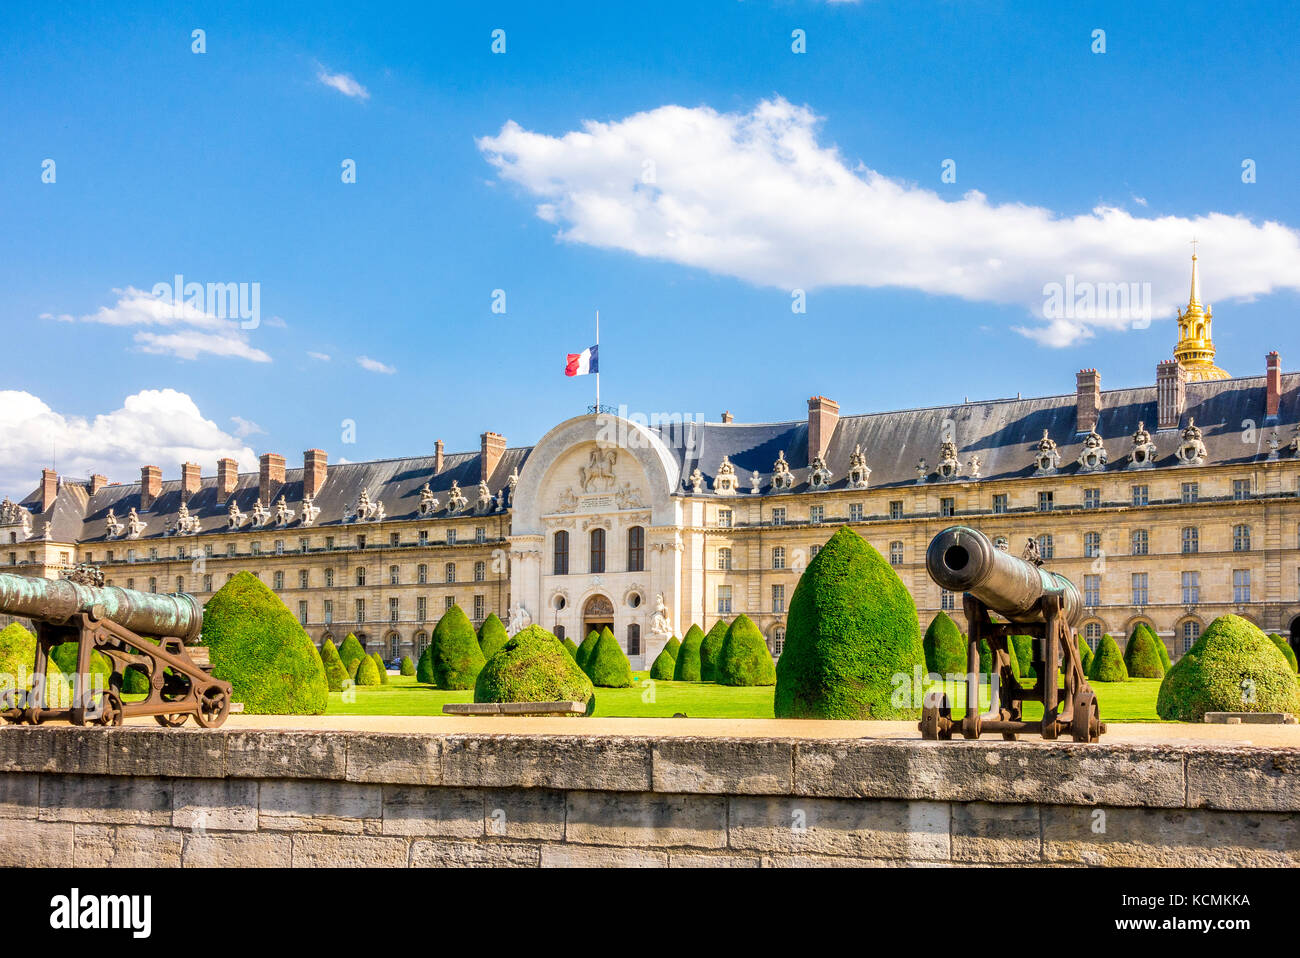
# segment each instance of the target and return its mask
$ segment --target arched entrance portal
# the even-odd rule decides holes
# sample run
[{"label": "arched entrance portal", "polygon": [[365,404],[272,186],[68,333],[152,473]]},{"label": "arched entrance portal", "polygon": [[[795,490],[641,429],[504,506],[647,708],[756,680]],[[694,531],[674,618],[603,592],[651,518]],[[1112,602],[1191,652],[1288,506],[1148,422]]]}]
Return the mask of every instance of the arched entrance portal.
[{"label": "arched entrance portal", "polygon": [[598,594],[590,597],[585,604],[583,610],[583,639],[592,631],[600,632],[604,628],[608,627],[612,633],[614,622],[614,610],[612,602],[609,598],[603,595]]}]

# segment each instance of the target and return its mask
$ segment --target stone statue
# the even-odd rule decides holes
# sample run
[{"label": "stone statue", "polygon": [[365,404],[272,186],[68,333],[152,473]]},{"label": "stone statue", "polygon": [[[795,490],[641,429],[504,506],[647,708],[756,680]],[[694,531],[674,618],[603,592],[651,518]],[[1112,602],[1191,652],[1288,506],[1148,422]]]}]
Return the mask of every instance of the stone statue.
[{"label": "stone statue", "polygon": [[1281,444],[1277,431],[1274,429],[1269,440],[1268,445],[1270,450],[1267,457],[1269,461],[1277,461],[1279,457],[1279,451]]},{"label": "stone statue", "polygon": [[762,480],[758,471],[754,471],[751,480],[751,494],[759,494]]},{"label": "stone statue", "polygon": [[1101,436],[1097,433],[1094,427],[1084,439],[1083,447],[1077,460],[1082,471],[1088,472],[1102,470],[1108,462],[1108,455]]},{"label": "stone statue", "polygon": [[232,497],[229,501],[228,506],[228,527],[231,529],[238,529],[242,524],[246,516],[238,507],[236,500]]},{"label": "stone statue", "polygon": [[430,516],[439,508],[439,501],[432,491],[427,481],[420,490],[420,495],[418,511],[421,516]]},{"label": "stone statue", "polygon": [[461,491],[457,481],[453,479],[448,495],[448,511],[453,514],[463,511],[468,505],[468,501]]},{"label": "stone statue", "polygon": [[179,508],[176,520],[176,533],[182,535],[191,535],[200,532],[200,522],[199,517],[191,515],[185,502],[182,502]]},{"label": "stone statue", "polygon": [[645,508],[640,493],[631,486],[630,482],[624,482],[623,486],[615,493],[615,502],[619,509]]},{"label": "stone statue", "polygon": [[291,522],[294,516],[294,510],[288,507],[286,499],[283,494],[277,501],[275,509],[275,521],[277,525],[286,525]]},{"label": "stone statue", "polygon": [[124,527],[120,521],[115,515],[114,510],[109,508],[106,518],[106,538],[113,539],[121,535]]},{"label": "stone statue", "polygon": [[1132,437],[1133,448],[1130,454],[1130,460],[1128,468],[1148,468],[1154,463],[1157,454],[1157,450],[1149,432],[1145,428],[1144,422],[1140,421],[1137,430]]},{"label": "stone statue", "polygon": [[1040,551],[1036,540],[1032,537],[1028,537],[1026,546],[1022,553],[1022,557],[1025,561],[1037,566],[1042,566],[1044,561]]},{"label": "stone statue", "polygon": [[982,461],[978,455],[972,455],[967,462],[967,469],[968,473],[971,478],[981,478]]},{"label": "stone statue", "polygon": [[703,493],[704,478],[700,470],[697,465],[693,470],[690,476],[689,480],[693,493],[698,494]]},{"label": "stone statue", "polygon": [[1293,437],[1290,443],[1289,447],[1293,455],[1300,458],[1300,422],[1298,422],[1293,431]]},{"label": "stone statue", "polygon": [[941,440],[940,451],[940,458],[936,470],[940,478],[944,480],[951,480],[957,478],[960,468],[956,443],[950,439]]},{"label": "stone statue", "polygon": [[833,474],[826,465],[823,457],[819,455],[813,459],[810,471],[809,481],[811,489],[824,489],[828,487]]},{"label": "stone statue", "polygon": [[532,619],[522,602],[516,607],[508,610],[508,620],[507,631],[509,635],[514,635],[526,628],[531,624]]},{"label": "stone statue", "polygon": [[558,513],[571,513],[575,511],[579,503],[578,495],[569,486],[564,492],[560,494],[555,510]]},{"label": "stone statue", "polygon": [[271,516],[270,510],[259,498],[255,504],[252,514],[252,525],[255,527],[262,527],[268,522]]},{"label": "stone statue", "polygon": [[713,481],[713,491],[718,494],[731,495],[737,491],[737,481],[734,466],[726,455],[724,455],[718,468],[718,472]]},{"label": "stone statue", "polygon": [[491,511],[494,503],[494,498],[485,480],[480,480],[477,491],[477,500],[476,507],[478,511],[482,513]]},{"label": "stone statue", "polygon": [[127,539],[137,539],[144,531],[148,524],[139,518],[136,508],[132,507],[129,511],[127,519]]},{"label": "stone statue", "polygon": [[1049,438],[1048,430],[1044,428],[1042,437],[1037,446],[1037,453],[1035,460],[1037,470],[1036,474],[1040,476],[1054,474],[1059,466],[1061,458],[1055,441]]},{"label": "stone statue", "polygon": [[779,451],[778,458],[774,464],[772,483],[773,490],[788,489],[794,485],[793,475],[785,458],[783,451]]},{"label": "stone statue", "polygon": [[1194,418],[1189,418],[1188,425],[1182,432],[1182,441],[1176,452],[1176,456],[1183,465],[1200,465],[1207,456],[1207,451],[1202,439],[1202,431],[1195,425]]},{"label": "stone statue", "polygon": [[669,618],[669,613],[664,601],[663,593],[658,593],[656,599],[656,606],[650,623],[649,638],[663,638],[666,642],[672,635],[672,630]]},{"label": "stone statue", "polygon": [[303,501],[302,514],[302,525],[309,526],[313,524],[320,513],[320,508],[315,506],[313,496],[306,496]]},{"label": "stone statue", "polygon": [[579,469],[580,483],[584,492],[609,491],[613,486],[615,477],[614,468],[617,458],[617,450],[613,448],[603,448],[598,446],[590,452],[588,465]]},{"label": "stone statue", "polygon": [[849,487],[855,489],[866,489],[871,471],[862,452],[860,445],[857,445],[850,457],[848,476]]},{"label": "stone statue", "polygon": [[925,458],[919,458],[915,467],[918,477],[915,484],[922,484],[927,481],[928,473],[928,466]]}]

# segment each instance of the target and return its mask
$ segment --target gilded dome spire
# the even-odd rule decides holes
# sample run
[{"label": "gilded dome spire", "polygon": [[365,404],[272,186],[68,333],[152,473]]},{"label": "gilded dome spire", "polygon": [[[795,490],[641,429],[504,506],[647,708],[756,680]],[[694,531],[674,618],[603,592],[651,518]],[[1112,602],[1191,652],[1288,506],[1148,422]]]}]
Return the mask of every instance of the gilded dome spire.
[{"label": "gilded dome spire", "polygon": [[1179,339],[1174,351],[1174,357],[1186,371],[1190,382],[1228,379],[1231,375],[1214,364],[1215,350],[1212,340],[1212,312],[1210,306],[1201,303],[1198,264],[1194,239],[1193,243],[1192,266],[1189,300],[1186,310],[1178,310]]}]

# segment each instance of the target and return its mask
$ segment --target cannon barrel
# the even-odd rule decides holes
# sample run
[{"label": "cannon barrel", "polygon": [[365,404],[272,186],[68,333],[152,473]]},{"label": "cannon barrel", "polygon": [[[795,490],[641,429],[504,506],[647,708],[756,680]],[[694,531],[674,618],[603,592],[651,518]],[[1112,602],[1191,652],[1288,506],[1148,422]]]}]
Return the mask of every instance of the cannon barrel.
[{"label": "cannon barrel", "polygon": [[185,593],[167,594],[147,593],[115,587],[94,587],[67,580],[57,580],[0,573],[0,613],[31,618],[52,623],[62,623],[79,613],[93,613],[97,617],[110,620],[139,635],[155,637],[177,637],[189,644],[198,639],[202,626],[202,607],[193,596]]},{"label": "cannon barrel", "polygon": [[1043,570],[1032,563],[1013,556],[996,547],[987,536],[967,526],[953,526],[936,535],[927,549],[926,566],[930,577],[942,587],[953,592],[968,592],[1011,622],[1041,622],[1043,618],[1037,602],[1046,591],[1063,592],[1063,611],[1067,622],[1074,627],[1083,614],[1084,606],[1078,589],[1064,576]]}]

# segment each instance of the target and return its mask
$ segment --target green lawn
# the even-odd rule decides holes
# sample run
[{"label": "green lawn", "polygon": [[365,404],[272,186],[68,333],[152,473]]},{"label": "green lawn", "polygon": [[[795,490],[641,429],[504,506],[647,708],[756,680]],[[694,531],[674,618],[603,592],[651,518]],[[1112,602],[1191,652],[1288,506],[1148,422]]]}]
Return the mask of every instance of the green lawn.
[{"label": "green lawn", "polygon": [[[709,683],[649,682],[648,672],[636,672],[632,689],[597,689],[596,717],[670,717],[679,712],[694,718],[773,718],[773,687],[735,688]],[[328,713],[339,715],[441,715],[444,703],[473,701],[472,691],[442,691],[409,677],[391,675],[387,686],[357,688],[353,702],[343,702],[344,693],[330,693]],[[1136,679],[1121,683],[1095,683],[1103,721],[1124,722],[1158,722],[1154,705],[1161,680]],[[1041,716],[1041,705],[1029,702],[1025,718],[1030,721]]]}]

